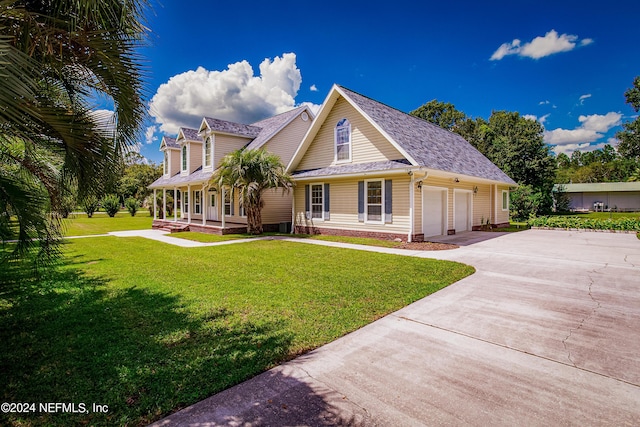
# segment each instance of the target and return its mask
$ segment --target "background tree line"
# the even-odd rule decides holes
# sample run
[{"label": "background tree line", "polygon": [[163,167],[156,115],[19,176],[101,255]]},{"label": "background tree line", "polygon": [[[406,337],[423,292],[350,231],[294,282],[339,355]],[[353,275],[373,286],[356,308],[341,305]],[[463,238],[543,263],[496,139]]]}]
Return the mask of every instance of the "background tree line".
[{"label": "background tree line", "polygon": [[[554,204],[553,193],[554,184],[589,182],[640,181],[640,117],[623,125],[623,130],[615,134],[619,142],[617,149],[610,145],[600,149],[588,152],[575,151],[571,156],[561,153],[557,157],[543,140],[544,127],[538,122],[524,117],[517,112],[493,111],[488,120],[480,117],[473,118],[458,110],[450,103],[433,100],[409,113],[462,136],[519,184],[518,188],[511,192],[511,216],[518,219],[550,212]],[[640,76],[635,78],[632,88],[625,92],[626,101],[637,113],[640,109]]]}]

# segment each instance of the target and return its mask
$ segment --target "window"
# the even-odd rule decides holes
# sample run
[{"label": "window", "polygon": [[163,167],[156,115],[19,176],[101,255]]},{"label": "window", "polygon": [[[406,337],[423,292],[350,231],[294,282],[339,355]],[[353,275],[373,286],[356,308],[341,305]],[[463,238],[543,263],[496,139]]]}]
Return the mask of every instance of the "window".
[{"label": "window", "polygon": [[184,207],[182,213],[183,211],[183,215],[188,212],[189,212],[189,193],[186,191],[184,191],[183,194],[183,201]]},{"label": "window", "polygon": [[226,189],[224,196],[224,214],[227,215],[231,215],[231,206],[232,202],[231,195],[231,191],[227,190]]},{"label": "window", "polygon": [[311,196],[311,217],[321,219],[323,218],[323,198],[323,184],[314,184],[310,186]]},{"label": "window", "polygon": [[216,207],[216,195],[217,194],[213,193],[211,194],[210,195],[210,206],[212,207]]},{"label": "window", "polygon": [[164,173],[165,175],[169,174],[169,168],[168,161],[169,157],[167,152],[165,150],[164,155]]},{"label": "window", "polygon": [[205,167],[210,166],[211,166],[211,136],[210,136],[206,138],[204,146],[204,165]]},{"label": "window", "polygon": [[335,151],[336,161],[351,161],[351,129],[350,122],[346,118],[342,118],[337,124],[335,130]]},{"label": "window", "polygon": [[383,218],[382,214],[383,190],[382,181],[366,181],[366,220],[374,222],[382,222]]},{"label": "window", "polygon": [[509,210],[509,193],[507,190],[503,190],[502,193],[502,210],[505,211]]},{"label": "window", "polygon": [[201,212],[201,192],[199,191],[194,191],[194,213],[196,214],[200,214]]},{"label": "window", "polygon": [[187,147],[186,145],[182,147],[182,171],[186,171],[187,169]]}]

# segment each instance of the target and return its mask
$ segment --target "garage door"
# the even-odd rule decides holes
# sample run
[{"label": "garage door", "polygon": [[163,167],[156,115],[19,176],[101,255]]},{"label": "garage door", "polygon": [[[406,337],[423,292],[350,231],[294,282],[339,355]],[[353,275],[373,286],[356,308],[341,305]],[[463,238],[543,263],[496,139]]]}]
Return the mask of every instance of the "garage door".
[{"label": "garage door", "polygon": [[445,234],[446,231],[444,227],[446,202],[446,190],[432,189],[427,189],[423,188],[423,232],[425,237],[430,236],[435,236]]},{"label": "garage door", "polygon": [[469,193],[465,192],[455,192],[455,228],[456,232],[466,231],[468,230],[469,208]]}]

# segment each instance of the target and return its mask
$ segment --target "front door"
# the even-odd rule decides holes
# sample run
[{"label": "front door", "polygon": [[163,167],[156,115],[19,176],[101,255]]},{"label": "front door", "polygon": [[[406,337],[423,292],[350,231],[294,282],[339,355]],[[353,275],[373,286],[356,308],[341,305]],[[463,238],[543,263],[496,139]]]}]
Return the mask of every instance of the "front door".
[{"label": "front door", "polygon": [[216,201],[217,193],[207,192],[208,201],[207,202],[207,220],[217,221],[218,219],[217,200]]}]

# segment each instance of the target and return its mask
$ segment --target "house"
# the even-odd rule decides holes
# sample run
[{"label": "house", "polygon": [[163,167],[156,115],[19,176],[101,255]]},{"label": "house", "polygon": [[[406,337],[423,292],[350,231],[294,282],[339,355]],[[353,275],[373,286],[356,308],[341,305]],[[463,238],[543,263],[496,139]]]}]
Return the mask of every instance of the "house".
[{"label": "house", "polygon": [[554,186],[554,191],[564,191],[569,196],[570,202],[570,209],[574,211],[605,211],[609,210],[618,211],[640,211],[640,182],[612,182],[610,183],[595,183],[563,184]]},{"label": "house", "polygon": [[[160,148],[164,154],[163,175],[148,187],[154,190],[154,201],[161,190],[163,203],[161,211],[154,208],[153,227],[174,230],[186,229],[223,234],[246,231],[247,218],[235,192],[225,188],[219,189],[210,185],[210,180],[219,162],[226,154],[241,148],[262,148],[280,156],[284,165],[288,163],[314,118],[308,107],[300,107],[249,125],[207,117],[203,118],[199,129],[180,128],[176,138],[163,137]],[[263,221],[265,230],[277,230],[281,222],[291,222],[292,194],[284,194],[280,191],[270,190],[264,195]],[[175,195],[173,199],[173,218],[167,216],[167,191]]]},{"label": "house", "polygon": [[478,229],[487,223],[500,228],[509,224],[509,189],[517,184],[462,137],[423,120],[409,115],[341,86],[334,85],[287,167],[297,184],[294,193],[293,219],[295,232],[381,237],[417,241],[430,237]]}]

